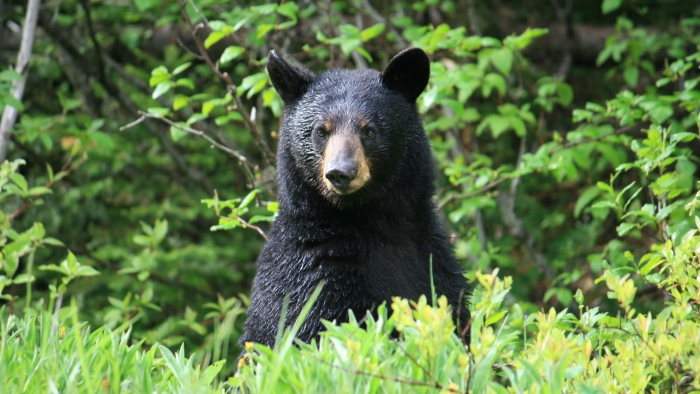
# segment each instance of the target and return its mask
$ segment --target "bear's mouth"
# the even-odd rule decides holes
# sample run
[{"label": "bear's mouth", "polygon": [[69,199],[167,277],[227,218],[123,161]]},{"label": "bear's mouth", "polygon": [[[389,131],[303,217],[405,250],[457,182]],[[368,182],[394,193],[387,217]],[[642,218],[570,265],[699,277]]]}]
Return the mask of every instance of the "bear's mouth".
[{"label": "bear's mouth", "polygon": [[362,186],[355,187],[351,187],[349,184],[345,185],[339,185],[335,184],[328,180],[329,179],[324,178],[324,183],[327,189],[332,192],[339,195],[348,195],[360,190]]}]

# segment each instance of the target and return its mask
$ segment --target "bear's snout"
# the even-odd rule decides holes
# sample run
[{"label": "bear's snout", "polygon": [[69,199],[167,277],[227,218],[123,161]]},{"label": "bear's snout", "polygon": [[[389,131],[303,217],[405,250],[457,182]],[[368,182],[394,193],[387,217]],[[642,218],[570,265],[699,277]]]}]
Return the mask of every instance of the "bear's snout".
[{"label": "bear's snout", "polygon": [[346,159],[336,160],[330,163],[326,167],[325,178],[337,189],[343,192],[349,191],[351,182],[357,177],[357,163],[353,158]]},{"label": "bear's snout", "polygon": [[371,177],[370,172],[369,164],[360,140],[358,136],[351,132],[337,132],[331,134],[325,147],[321,172],[321,176],[325,185],[328,190],[340,195],[347,195],[355,192],[364,186]]}]

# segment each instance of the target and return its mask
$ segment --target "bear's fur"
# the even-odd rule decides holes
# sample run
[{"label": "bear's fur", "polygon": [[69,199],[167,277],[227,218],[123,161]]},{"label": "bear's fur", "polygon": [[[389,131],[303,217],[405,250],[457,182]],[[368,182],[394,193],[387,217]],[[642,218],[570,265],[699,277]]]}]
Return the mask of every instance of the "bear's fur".
[{"label": "bear's fur", "polygon": [[431,298],[430,267],[431,255],[436,293],[447,297],[461,331],[470,318],[465,299],[469,292],[463,273],[436,215],[434,201],[435,170],[429,144],[415,101],[427,85],[430,65],[427,55],[419,48],[409,48],[393,58],[383,73],[372,70],[328,70],[317,75],[289,64],[273,51],[269,55],[267,67],[272,83],[285,103],[278,150],[279,211],[257,263],[258,271],[253,284],[252,297],[240,343],[251,341],[273,346],[285,296],[290,295],[285,325],[292,325],[319,282],[324,281],[325,285],[298,334],[299,339],[309,343],[323,328],[320,319],[341,322],[347,321],[349,309],[359,318],[394,296],[417,300],[421,294]]}]

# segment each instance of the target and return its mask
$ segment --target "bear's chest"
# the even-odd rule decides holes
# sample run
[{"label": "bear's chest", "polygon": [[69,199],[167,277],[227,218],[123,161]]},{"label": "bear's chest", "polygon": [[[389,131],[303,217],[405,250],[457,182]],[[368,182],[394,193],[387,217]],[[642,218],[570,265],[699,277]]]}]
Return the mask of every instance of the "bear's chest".
[{"label": "bear's chest", "polygon": [[299,265],[292,263],[298,270],[299,277],[313,277],[317,280],[323,280],[336,286],[364,290],[360,292],[375,301],[387,300],[394,296],[399,296],[414,299],[429,290],[429,253],[426,246],[420,240],[397,231],[375,231],[365,230],[342,234],[320,240],[298,244]]}]

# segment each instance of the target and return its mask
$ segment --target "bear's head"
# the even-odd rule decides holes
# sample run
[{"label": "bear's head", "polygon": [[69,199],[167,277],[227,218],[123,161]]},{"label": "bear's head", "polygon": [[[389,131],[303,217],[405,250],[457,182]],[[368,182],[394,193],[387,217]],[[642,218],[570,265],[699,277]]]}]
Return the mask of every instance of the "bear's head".
[{"label": "bear's head", "polygon": [[418,48],[408,48],[394,57],[382,73],[372,70],[330,70],[315,75],[309,71],[289,64],[273,50],[269,54],[267,68],[272,84],[286,104],[279,145],[289,150],[289,163],[279,163],[292,166],[306,184],[318,191],[322,196],[337,206],[353,205],[382,197],[399,184],[409,182],[422,156],[429,148],[417,109],[416,100],[428,83],[431,63],[424,51]]}]

